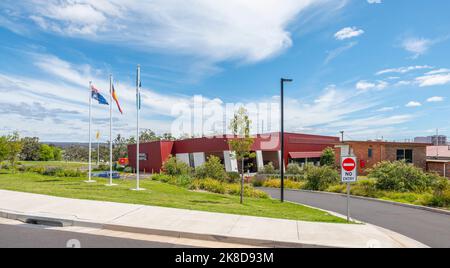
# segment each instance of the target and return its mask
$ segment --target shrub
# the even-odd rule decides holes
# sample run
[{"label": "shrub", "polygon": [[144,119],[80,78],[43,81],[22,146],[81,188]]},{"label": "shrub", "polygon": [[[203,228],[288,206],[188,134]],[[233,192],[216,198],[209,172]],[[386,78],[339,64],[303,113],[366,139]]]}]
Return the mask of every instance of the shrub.
[{"label": "shrub", "polygon": [[[252,186],[248,185],[244,185],[244,197],[259,198],[268,198],[269,196],[268,194],[262,191],[253,188]],[[241,185],[239,184],[230,184],[226,185],[226,190],[228,194],[240,196],[241,192]]]},{"label": "shrub", "polygon": [[320,161],[321,166],[334,166],[335,164],[335,153],[333,149],[334,148],[329,147],[325,149],[324,149],[321,156]]},{"label": "shrub", "polygon": [[100,164],[95,168],[93,168],[93,171],[109,171],[110,169],[109,165],[104,164]]},{"label": "shrub", "polygon": [[176,157],[170,156],[168,160],[163,164],[163,168],[164,172],[170,175],[186,175],[190,174],[192,170],[190,166],[187,164],[177,159]]},{"label": "shrub", "polygon": [[439,194],[434,194],[429,203],[430,206],[441,207],[450,207],[450,189],[448,189]]},{"label": "shrub", "polygon": [[[284,181],[284,187],[287,189],[300,189],[304,188],[306,183],[304,182],[299,182],[287,179],[287,180]],[[281,186],[281,180],[279,179],[270,179],[263,182],[262,186],[272,188],[280,188]]]},{"label": "shrub", "polygon": [[197,179],[193,181],[191,185],[191,189],[204,190],[210,192],[222,194],[225,194],[226,192],[225,186],[219,181],[214,179],[206,178],[204,179]]},{"label": "shrub", "polygon": [[296,175],[302,174],[303,172],[303,171],[299,164],[295,163],[290,163],[292,164],[288,164],[286,171],[287,174]]},{"label": "shrub", "polygon": [[368,177],[376,179],[376,188],[380,190],[384,190],[402,192],[424,192],[430,189],[430,188],[435,182],[436,176],[431,174],[427,174],[420,169],[403,161],[399,161],[393,162],[383,161],[368,171]]},{"label": "shrub", "polygon": [[127,166],[127,167],[124,168],[123,172],[128,173],[132,173],[133,171],[132,167]]},{"label": "shrub", "polygon": [[305,170],[305,178],[307,182],[304,188],[311,190],[322,191],[326,190],[330,185],[337,184],[339,181],[339,175],[337,171],[331,167],[327,166],[319,167],[311,166]]},{"label": "shrub", "polygon": [[227,172],[227,181],[232,183],[239,182],[241,179],[241,175],[237,172]]},{"label": "shrub", "polygon": [[262,173],[265,174],[276,174],[278,173],[275,168],[272,162],[267,163],[269,164],[264,165],[264,167]]},{"label": "shrub", "polygon": [[256,174],[252,179],[252,183],[254,187],[259,187],[263,186],[263,184],[267,179],[266,175]]},{"label": "shrub", "polygon": [[218,157],[212,155],[210,156],[209,156],[207,161],[201,166],[197,168],[195,173],[195,177],[199,179],[211,178],[216,179],[220,181],[226,181],[228,177],[223,165]]}]

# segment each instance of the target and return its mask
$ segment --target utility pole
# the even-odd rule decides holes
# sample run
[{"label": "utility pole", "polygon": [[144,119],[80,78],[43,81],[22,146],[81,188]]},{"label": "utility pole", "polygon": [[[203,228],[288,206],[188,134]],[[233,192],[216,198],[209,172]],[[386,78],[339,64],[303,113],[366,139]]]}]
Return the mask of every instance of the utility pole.
[{"label": "utility pole", "polygon": [[281,147],[281,159],[280,164],[281,190],[281,202],[284,202],[284,170],[285,166],[284,161],[284,114],[284,83],[287,82],[291,82],[294,80],[290,79],[281,78],[280,82],[281,86],[281,97],[280,95],[281,101]]}]

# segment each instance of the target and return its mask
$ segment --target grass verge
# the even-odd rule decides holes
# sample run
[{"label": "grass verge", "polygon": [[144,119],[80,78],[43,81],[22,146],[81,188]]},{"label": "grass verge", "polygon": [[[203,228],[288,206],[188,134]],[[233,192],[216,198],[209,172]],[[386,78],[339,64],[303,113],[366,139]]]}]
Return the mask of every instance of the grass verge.
[{"label": "grass verge", "polygon": [[129,191],[135,186],[135,181],[116,180],[117,187],[105,187],[106,180],[96,178],[98,183],[90,184],[84,183],[85,178],[72,178],[52,177],[31,173],[18,173],[0,172],[0,189],[33,193],[70,198],[138,204],[196,210],[254,216],[295,220],[319,222],[345,223],[345,220],[322,211],[291,203],[281,203],[277,200],[271,199],[246,198],[243,205],[239,204],[239,197],[235,196],[190,191],[180,187],[150,180],[143,180],[140,186],[148,190],[140,192]]}]

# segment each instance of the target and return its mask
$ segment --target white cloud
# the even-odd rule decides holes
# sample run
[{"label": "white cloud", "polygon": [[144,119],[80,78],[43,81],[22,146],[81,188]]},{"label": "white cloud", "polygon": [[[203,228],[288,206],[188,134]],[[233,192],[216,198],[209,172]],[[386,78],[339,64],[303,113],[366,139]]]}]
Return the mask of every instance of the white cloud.
[{"label": "white cloud", "polygon": [[419,102],[415,101],[411,101],[404,106],[406,107],[419,107],[423,105]]},{"label": "white cloud", "polygon": [[448,73],[443,73],[427,75],[421,76],[416,78],[416,82],[418,83],[420,87],[425,87],[441,85],[445,85],[449,83],[450,83],[450,72]]},{"label": "white cloud", "polygon": [[383,107],[381,108],[375,111],[380,112],[387,112],[395,110],[395,107]]},{"label": "white cloud", "polygon": [[444,98],[440,96],[433,96],[435,97],[431,97],[427,99],[427,102],[440,102],[444,101]]},{"label": "white cloud", "polygon": [[412,66],[396,68],[393,68],[382,70],[376,73],[376,75],[379,75],[391,73],[398,73],[403,74],[416,70],[428,69],[432,69],[433,67],[426,65],[420,65],[416,66]]},{"label": "white cloud", "polygon": [[402,47],[409,52],[413,54],[413,58],[416,58],[422,55],[427,52],[433,43],[433,41],[429,39],[421,38],[408,38],[402,41]]},{"label": "white cloud", "polygon": [[180,1],[155,0],[149,1],[131,0],[127,1],[117,0],[53,0],[49,1],[22,1],[14,4],[2,3],[23,17],[28,17],[33,21],[43,30],[62,35],[88,39],[92,41],[105,42],[135,47],[145,50],[158,50],[174,53],[196,56],[214,62],[228,60],[237,60],[249,62],[260,61],[275,55],[290,47],[292,43],[291,35],[287,28],[289,23],[311,8],[325,8],[336,5],[336,1],[324,0],[315,1],[311,0],[249,0],[245,1],[235,0],[212,1],[208,0]]},{"label": "white cloud", "polygon": [[382,2],[382,0],[368,0],[366,1],[370,4],[381,4]]},{"label": "white cloud", "polygon": [[356,85],[356,89],[364,91],[374,89],[378,90],[382,90],[386,88],[389,84],[387,82],[383,81],[374,82],[370,82],[363,80],[361,81],[359,81]]},{"label": "white cloud", "polygon": [[361,35],[364,34],[364,31],[355,27],[347,27],[345,28],[344,28],[339,31],[334,35],[337,40],[343,40],[356,37]]},{"label": "white cloud", "polygon": [[445,68],[441,68],[441,69],[432,70],[432,71],[425,73],[428,75],[440,74],[445,73],[450,73],[450,69]]}]

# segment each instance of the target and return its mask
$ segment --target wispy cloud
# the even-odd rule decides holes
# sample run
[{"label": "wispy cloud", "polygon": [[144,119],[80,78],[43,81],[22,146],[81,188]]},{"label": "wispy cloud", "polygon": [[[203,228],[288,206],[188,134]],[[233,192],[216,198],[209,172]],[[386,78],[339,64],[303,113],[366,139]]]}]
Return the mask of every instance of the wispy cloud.
[{"label": "wispy cloud", "polygon": [[431,69],[433,68],[432,66],[424,65],[419,65],[415,66],[411,66],[395,68],[391,68],[382,70],[376,73],[376,75],[380,75],[392,73],[397,73],[404,74],[412,71],[419,70],[427,69]]},{"label": "wispy cloud", "polygon": [[450,72],[446,73],[431,74],[422,76],[416,78],[416,82],[418,83],[420,87],[425,87],[441,85],[445,85],[449,83],[450,83]]},{"label": "wispy cloud", "polygon": [[352,42],[345,45],[328,52],[327,51],[327,56],[324,62],[325,65],[329,64],[332,61],[340,55],[349,50],[358,44],[357,42]]},{"label": "wispy cloud", "polygon": [[412,58],[415,59],[428,52],[429,50],[432,46],[444,41],[448,39],[448,36],[443,36],[445,37],[440,37],[435,39],[431,39],[418,37],[408,37],[402,40],[401,45],[401,47],[407,51],[408,52],[412,54]]},{"label": "wispy cloud", "polygon": [[30,21],[44,31],[60,35],[87,39],[92,41],[113,43],[146,50],[150,49],[195,56],[214,62],[229,60],[237,60],[247,62],[257,62],[276,55],[292,45],[291,36],[287,28],[290,23],[304,12],[314,9],[326,8],[329,0],[269,0],[265,1],[253,0],[245,1],[237,0],[215,1],[204,0],[184,1],[168,1],[164,0],[146,1],[132,0],[128,1],[114,0],[90,1],[53,0],[51,1],[34,1],[6,2],[0,4],[4,9],[13,10],[14,18],[19,18],[23,21]]}]

